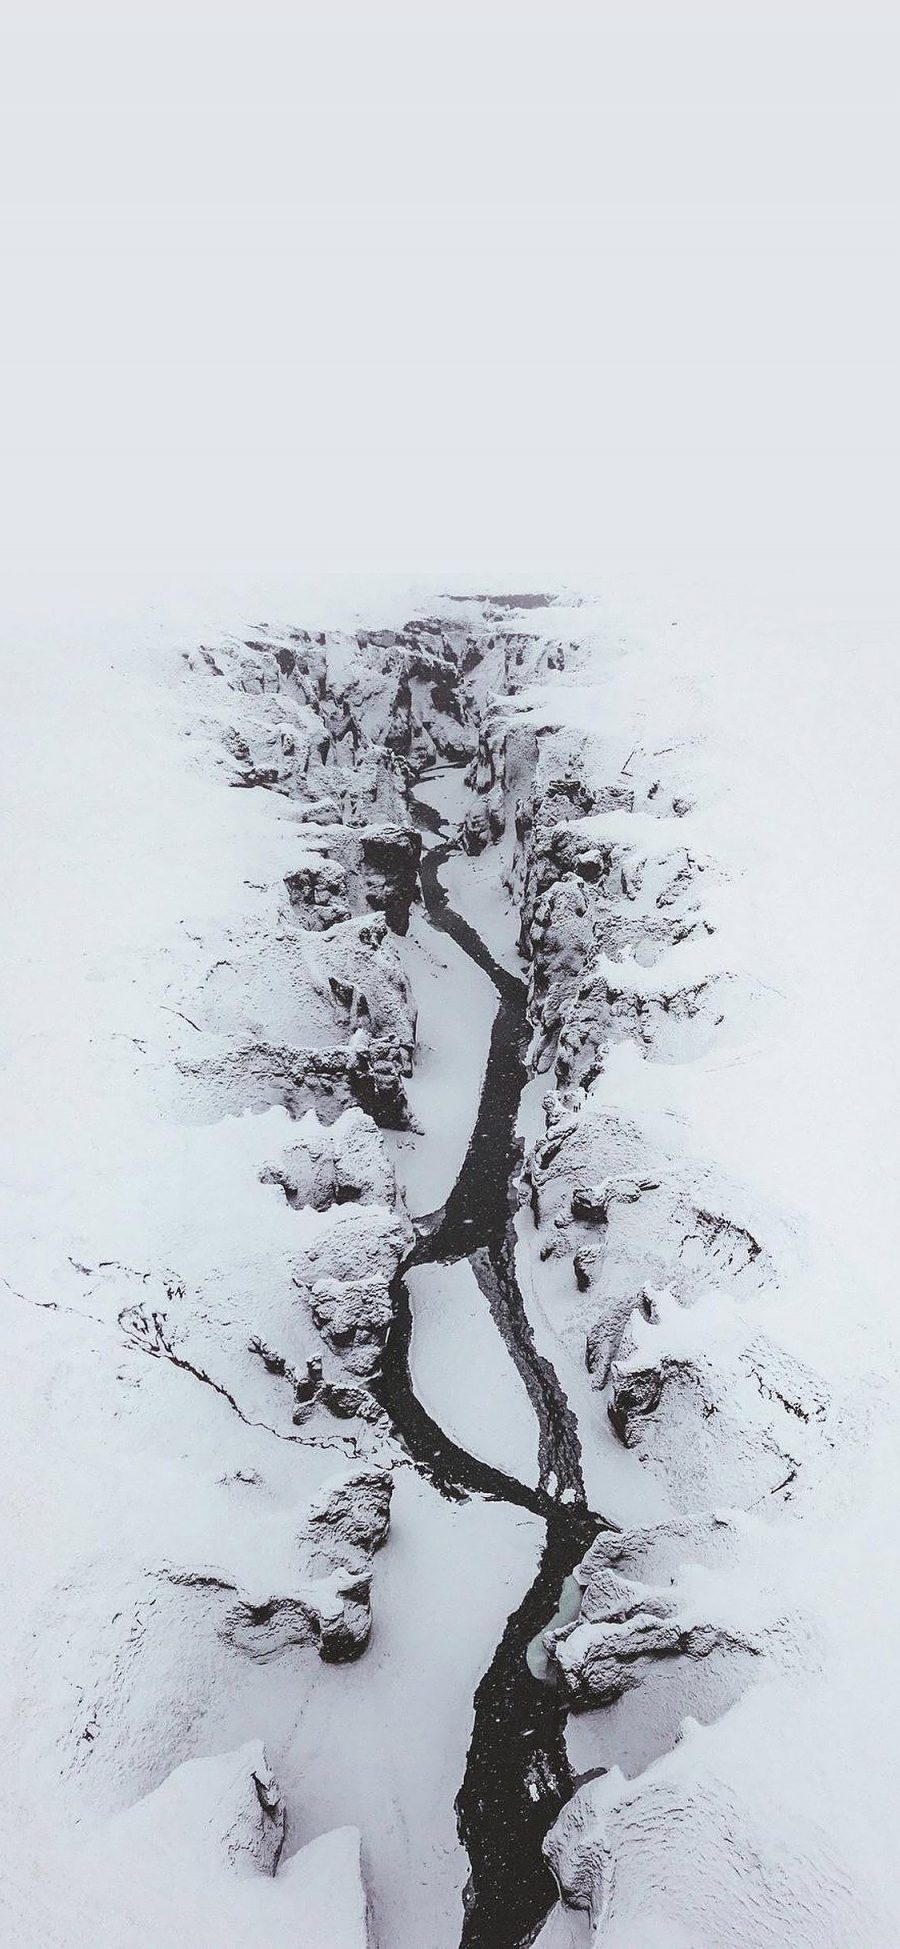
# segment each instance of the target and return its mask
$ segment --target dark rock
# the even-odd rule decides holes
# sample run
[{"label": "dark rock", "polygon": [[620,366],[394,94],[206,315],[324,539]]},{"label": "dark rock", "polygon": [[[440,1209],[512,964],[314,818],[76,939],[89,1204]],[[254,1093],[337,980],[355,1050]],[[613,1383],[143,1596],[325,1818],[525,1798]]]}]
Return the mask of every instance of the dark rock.
[{"label": "dark rock", "polygon": [[336,923],[349,920],[351,912],[347,889],[347,877],[344,867],[337,861],[324,855],[320,858],[309,859],[300,867],[283,877],[293,909],[301,918],[305,926],[314,931],[322,931]]},{"label": "dark rock", "polygon": [[386,825],[366,828],[361,836],[362,855],[366,877],[366,897],[369,905],[381,909],[392,931],[403,936],[408,930],[411,906],[416,895],[422,844],[421,834],[412,826]]}]

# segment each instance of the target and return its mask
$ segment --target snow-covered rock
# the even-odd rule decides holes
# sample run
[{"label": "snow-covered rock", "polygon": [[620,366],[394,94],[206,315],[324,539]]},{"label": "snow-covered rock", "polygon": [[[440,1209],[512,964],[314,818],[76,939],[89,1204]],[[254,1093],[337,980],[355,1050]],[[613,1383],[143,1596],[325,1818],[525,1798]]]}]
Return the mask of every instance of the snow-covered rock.
[{"label": "snow-covered rock", "polygon": [[[643,1684],[650,1664],[662,1660],[711,1661],[742,1688],[790,1668],[798,1670],[810,1654],[811,1626],[795,1598],[790,1601],[765,1584],[765,1529],[758,1521],[737,1515],[674,1519],[652,1528],[600,1533],[575,1573],[583,1593],[577,1617],[544,1633],[544,1647],[576,1707],[607,1706]],[[758,1566],[755,1582],[747,1576],[748,1562],[755,1557]]]},{"label": "snow-covered rock", "polygon": [[360,1202],[393,1206],[397,1200],[396,1174],[380,1132],[370,1118],[359,1110],[347,1110],[332,1124],[322,1124],[313,1110],[298,1122],[296,1139],[284,1150],[279,1160],[264,1167],[263,1180],[280,1186],[289,1204],[296,1209],[311,1207],[322,1212],[334,1205]]},{"label": "snow-covered rock", "polygon": [[382,822],[357,829],[325,824],[309,835],[303,860],[284,877],[292,907],[304,926],[319,932],[368,910],[380,910],[394,932],[403,936],[408,932],[410,910],[417,893],[418,867],[421,851],[421,837],[414,827],[397,822]]},{"label": "snow-covered rock", "polygon": [[111,1949],[140,1949],[141,1945],[189,1940],[206,1949],[233,1949],[255,1937],[288,1949],[369,1949],[372,1942],[357,1832],[350,1827],[330,1832],[285,1854],[288,1812],[261,1742],[252,1740],[236,1750],[178,1765],[155,1790],[106,1823],[94,1837],[60,1857],[48,1854],[33,1911],[41,1940],[59,1949],[88,1940]]}]

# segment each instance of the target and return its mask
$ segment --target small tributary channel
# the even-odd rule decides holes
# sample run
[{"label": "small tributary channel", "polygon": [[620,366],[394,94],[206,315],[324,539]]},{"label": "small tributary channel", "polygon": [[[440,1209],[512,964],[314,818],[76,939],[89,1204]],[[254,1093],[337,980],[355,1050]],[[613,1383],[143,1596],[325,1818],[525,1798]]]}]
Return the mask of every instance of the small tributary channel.
[{"label": "small tributary channel", "polygon": [[[542,1840],[573,1788],[564,1739],[566,1703],[560,1690],[534,1676],[525,1657],[529,1643],[555,1614],[563,1585],[603,1521],[586,1507],[576,1422],[553,1367],[537,1350],[516,1277],[512,1182],[520,1157],[515,1121],[527,1076],[525,1057],[528,1039],[525,983],[497,963],[475,930],[450,905],[439,870],[454,849],[451,840],[440,838],[423,853],[420,884],[431,925],[449,935],[493,980],[498,1002],[475,1126],[461,1170],[443,1208],[418,1221],[416,1244],[394,1282],[395,1312],[375,1391],[412,1456],[444,1496],[483,1494],[526,1508],[544,1519],[545,1540],[535,1581],[508,1621],[495,1655],[476,1692],[474,1725],[465,1774],[456,1802],[459,1833],[471,1864],[460,1949],[522,1949],[532,1941],[556,1897],[555,1883],[541,1855]],[[539,1423],[539,1487],[533,1488],[472,1456],[444,1434],[417,1399],[410,1372],[411,1309],[404,1274],[413,1266],[448,1263],[467,1258],[531,1400]],[[425,830],[440,834],[444,823],[429,805],[413,800],[414,813]]]}]

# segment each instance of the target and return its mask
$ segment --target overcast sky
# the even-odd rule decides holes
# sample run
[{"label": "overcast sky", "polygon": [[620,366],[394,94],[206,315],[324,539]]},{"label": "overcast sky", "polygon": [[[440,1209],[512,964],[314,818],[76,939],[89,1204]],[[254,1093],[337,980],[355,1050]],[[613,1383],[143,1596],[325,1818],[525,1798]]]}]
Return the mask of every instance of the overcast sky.
[{"label": "overcast sky", "polygon": [[419,0],[411,5],[214,0],[6,1],[0,58],[0,234],[4,253],[2,550],[43,574],[60,562],[140,562],[151,575],[242,560],[440,570],[534,565],[535,575],[645,552],[649,559],[785,553],[814,561],[889,552],[895,543],[898,434],[898,14],[895,6],[719,0],[716,5]]}]

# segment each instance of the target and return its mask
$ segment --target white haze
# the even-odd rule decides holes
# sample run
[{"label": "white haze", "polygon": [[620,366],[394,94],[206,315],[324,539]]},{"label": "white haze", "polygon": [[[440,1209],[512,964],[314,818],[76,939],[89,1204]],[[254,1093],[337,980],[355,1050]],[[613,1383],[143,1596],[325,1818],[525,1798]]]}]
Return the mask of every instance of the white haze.
[{"label": "white haze", "polygon": [[607,578],[684,584],[838,592],[869,605],[890,583],[898,438],[896,233],[898,21],[893,7],[828,1],[534,5],[532,0],[365,5],[306,0],[130,0],[14,0],[4,11],[0,73],[3,449],[0,554],[30,608],[55,581],[65,609],[181,587],[263,588],[274,574],[348,568]]}]

